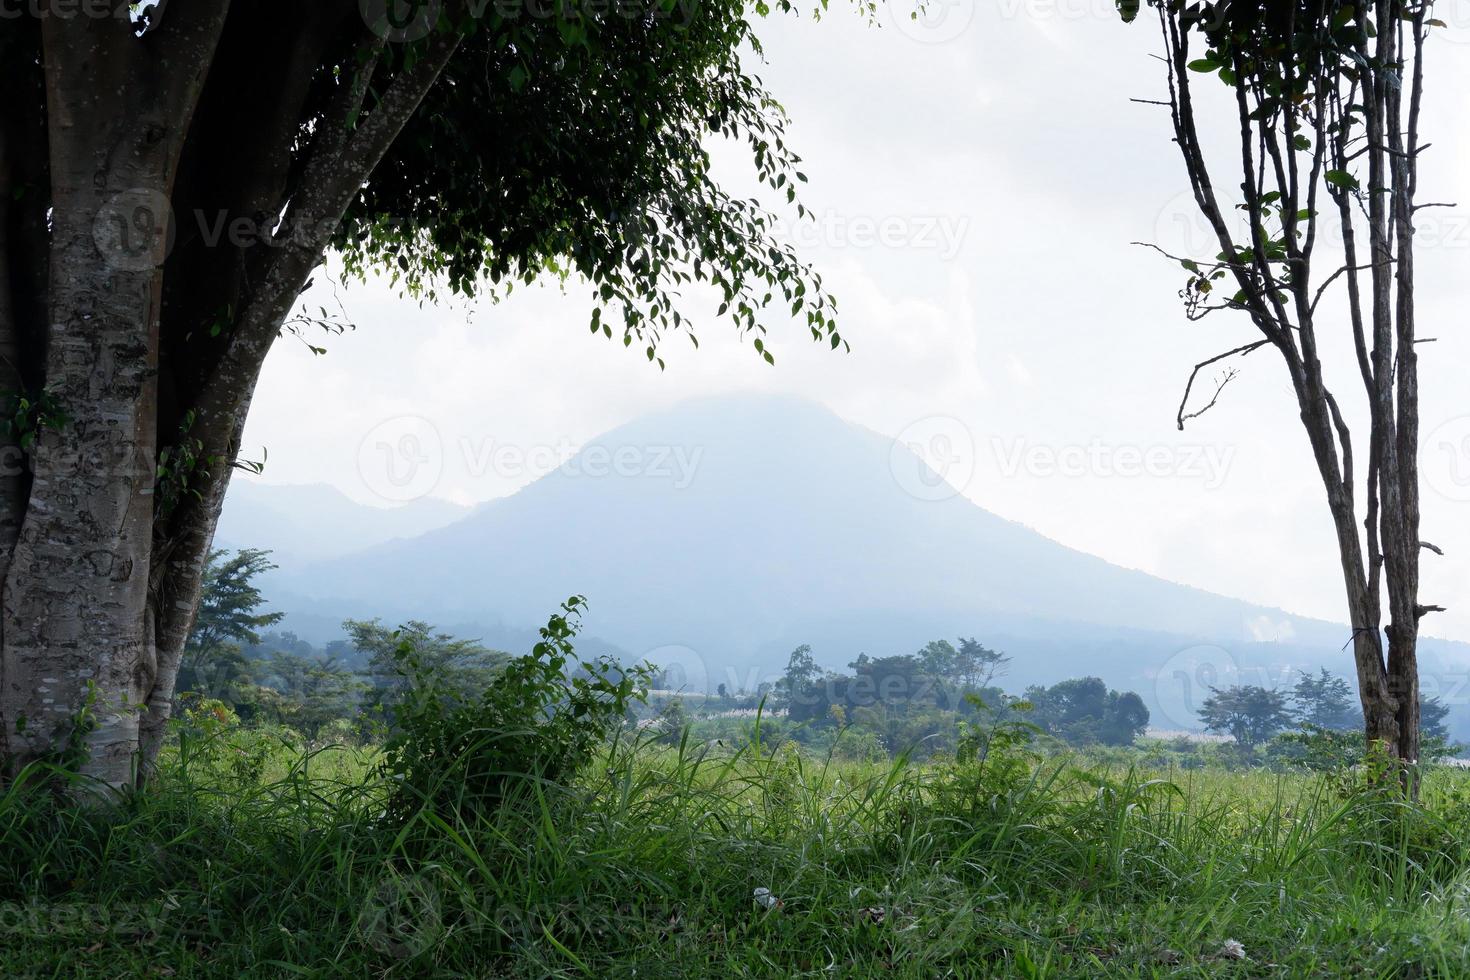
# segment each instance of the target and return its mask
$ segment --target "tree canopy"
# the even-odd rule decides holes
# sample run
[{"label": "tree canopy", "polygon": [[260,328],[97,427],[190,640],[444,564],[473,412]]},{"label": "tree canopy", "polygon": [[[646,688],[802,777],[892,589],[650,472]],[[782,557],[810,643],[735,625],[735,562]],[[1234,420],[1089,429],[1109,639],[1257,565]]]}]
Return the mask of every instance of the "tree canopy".
[{"label": "tree canopy", "polygon": [[[745,330],[760,329],[759,312],[770,303],[805,319],[815,338],[841,344],[821,282],[788,247],[770,237],[771,215],[753,198],[736,197],[715,183],[710,171],[709,139],[744,142],[759,181],[804,215],[796,190],[806,178],[784,138],[785,112],[743,62],[762,49],[740,2],[700,3],[697,11],[655,0],[621,13],[599,13],[590,5],[569,3],[544,24],[519,18],[484,22],[463,43],[368,185],[350,207],[334,244],[357,270],[378,266],[395,271],[412,290],[431,289],[439,282],[460,293],[549,271],[578,274],[596,285],[599,307],[591,327],[657,357],[657,341],[668,329],[688,326],[674,304],[680,289],[697,282],[716,288],[718,308]],[[617,324],[603,318],[603,306],[618,307]],[[411,59],[412,47],[384,52]]]},{"label": "tree canopy", "polygon": [[1203,702],[1199,714],[1208,731],[1229,735],[1239,746],[1253,747],[1267,741],[1287,728],[1292,721],[1285,694],[1280,691],[1253,685],[1238,685],[1226,688],[1211,689],[1211,693]]}]

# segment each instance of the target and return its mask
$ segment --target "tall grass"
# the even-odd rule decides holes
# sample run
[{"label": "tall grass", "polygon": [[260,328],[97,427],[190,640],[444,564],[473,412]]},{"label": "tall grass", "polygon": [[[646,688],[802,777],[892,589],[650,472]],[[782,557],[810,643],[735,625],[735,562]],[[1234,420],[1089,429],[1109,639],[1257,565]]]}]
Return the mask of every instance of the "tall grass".
[{"label": "tall grass", "polygon": [[755,740],[736,747],[618,742],[568,785],[521,779],[494,809],[424,804],[404,819],[384,815],[390,792],[371,749],[316,748],[230,731],[170,750],[156,788],[113,807],[78,807],[15,785],[0,800],[0,946],[5,976],[905,976],[1463,976],[1470,972],[1469,783],[1455,771],[1430,772],[1423,807],[1321,776],[1192,772],[1165,780],[1076,758],[1044,760],[1007,755],[962,764],[840,764]]}]

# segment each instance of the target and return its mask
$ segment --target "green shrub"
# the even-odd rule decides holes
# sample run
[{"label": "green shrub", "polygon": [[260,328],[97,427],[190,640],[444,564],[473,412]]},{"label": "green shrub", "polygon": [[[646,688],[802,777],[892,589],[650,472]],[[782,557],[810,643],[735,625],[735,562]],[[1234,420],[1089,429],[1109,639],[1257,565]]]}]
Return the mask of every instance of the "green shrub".
[{"label": "green shrub", "polygon": [[605,656],[586,662],[577,657],[572,644],[586,600],[574,596],[549,621],[531,654],[508,661],[478,697],[470,696],[420,658],[412,641],[404,638],[393,655],[397,668],[406,679],[391,710],[394,723],[384,747],[382,770],[389,780],[388,818],[404,823],[426,807],[445,818],[489,813],[504,803],[517,783],[563,784],[588,762],[605,739],[622,724],[631,703],[645,699],[651,672],[645,667],[624,668]]}]

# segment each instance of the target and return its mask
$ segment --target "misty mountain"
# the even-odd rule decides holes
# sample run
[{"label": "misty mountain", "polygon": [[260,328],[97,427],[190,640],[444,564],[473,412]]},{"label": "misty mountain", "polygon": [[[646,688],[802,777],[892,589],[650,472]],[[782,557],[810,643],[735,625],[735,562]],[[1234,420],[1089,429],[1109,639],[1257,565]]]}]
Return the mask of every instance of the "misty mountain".
[{"label": "misty mountain", "polygon": [[410,538],[461,520],[471,509],[442,499],[426,498],[396,507],[373,507],[357,503],[333,487],[322,485],[273,485],[235,478],[230,487],[215,538],[215,547],[228,548],[254,547],[271,549],[278,563],[295,564],[335,557],[399,538]]},{"label": "misty mountain", "polygon": [[[564,466],[512,496],[480,506],[460,520],[417,536],[373,544],[354,554],[281,570],[270,592],[295,629],[355,614],[462,624],[487,637],[536,625],[574,592],[588,596],[587,635],[658,663],[683,667],[695,687],[721,682],[748,688],[779,671],[792,647],[809,642],[819,661],[837,669],[861,653],[911,653],[930,639],[970,634],[1013,655],[1009,687],[1089,673],[1137,690],[1182,726],[1193,714],[1168,708],[1172,688],[1232,682],[1233,671],[1254,672],[1242,682],[1288,683],[1290,668],[1324,664],[1348,673],[1347,628],[1231,599],[1116,566],[989,513],[960,495],[929,492],[939,478],[906,448],[802,399],[740,395],[695,401],[616,429],[591,443]],[[1470,656],[1465,645],[1425,641],[1428,670],[1439,655],[1463,664]]]}]

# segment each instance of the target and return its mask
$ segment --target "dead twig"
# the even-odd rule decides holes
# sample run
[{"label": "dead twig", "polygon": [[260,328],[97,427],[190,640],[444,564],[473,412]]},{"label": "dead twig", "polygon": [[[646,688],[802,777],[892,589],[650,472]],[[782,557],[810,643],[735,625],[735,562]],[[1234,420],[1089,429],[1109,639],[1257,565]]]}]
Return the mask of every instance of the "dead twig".
[{"label": "dead twig", "polygon": [[1238,371],[1230,370],[1219,384],[1209,403],[1195,412],[1185,413],[1194,384],[1199,374],[1204,368],[1234,356],[1245,356],[1266,345],[1271,341],[1262,339],[1242,346],[1213,357],[1196,364],[1188,379],[1176,418],[1178,429],[1182,431],[1187,421],[1201,416],[1214,407],[1225,387],[1238,376]]}]

